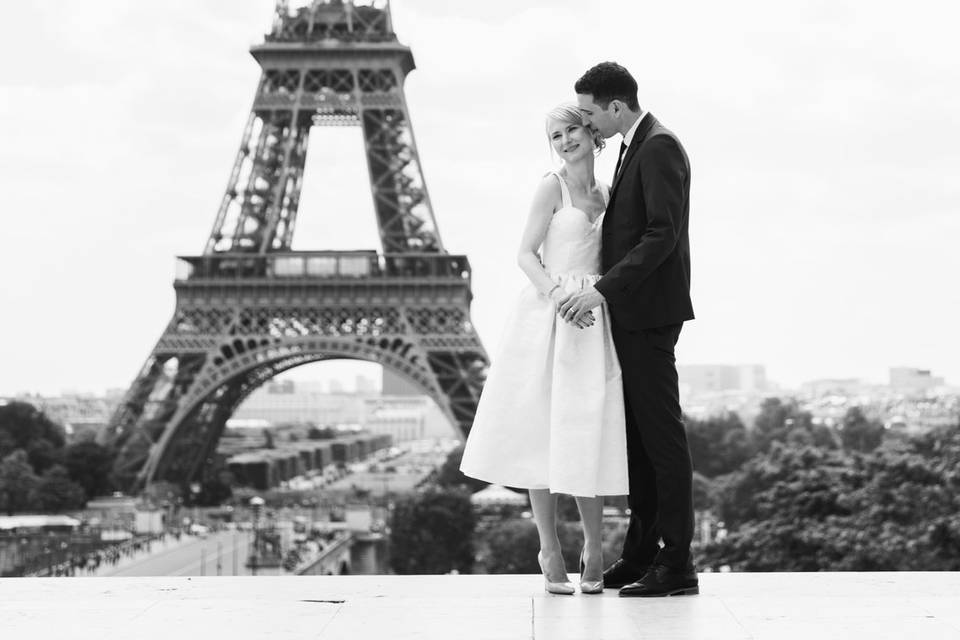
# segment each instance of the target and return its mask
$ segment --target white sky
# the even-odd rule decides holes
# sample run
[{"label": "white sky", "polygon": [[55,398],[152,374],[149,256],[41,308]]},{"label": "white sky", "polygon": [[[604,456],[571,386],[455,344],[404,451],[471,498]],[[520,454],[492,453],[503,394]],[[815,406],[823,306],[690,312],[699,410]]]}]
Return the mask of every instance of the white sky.
[{"label": "white sky", "polygon": [[[611,2],[394,0],[394,23],[402,41],[412,47],[419,68],[408,77],[406,92],[421,158],[444,243],[449,251],[468,254],[474,269],[474,320],[489,352],[495,353],[506,306],[525,281],[513,258],[531,195],[540,176],[551,167],[542,128],[543,114],[558,101],[572,98],[572,82],[593,63],[611,58],[630,68],[640,84],[640,103],[680,136],[692,162],[691,230],[695,321],[686,326],[677,352],[680,363],[764,363],[773,379],[788,384],[819,377],[861,377],[882,382],[890,365],[921,366],[960,383],[960,303],[955,274],[960,273],[960,51],[952,2],[773,2],[767,0]],[[0,395],[23,391],[100,390],[128,385],[173,313],[173,256],[201,252],[218,208],[260,72],[247,50],[269,29],[273,0],[170,0],[155,2],[53,0],[45,2],[4,2],[0,8],[0,117],[6,129],[0,146]],[[312,141],[295,248],[309,249],[378,247],[358,130],[316,129]],[[341,142],[357,167],[331,170],[327,161]],[[597,164],[600,179],[608,180],[618,140]]]}]

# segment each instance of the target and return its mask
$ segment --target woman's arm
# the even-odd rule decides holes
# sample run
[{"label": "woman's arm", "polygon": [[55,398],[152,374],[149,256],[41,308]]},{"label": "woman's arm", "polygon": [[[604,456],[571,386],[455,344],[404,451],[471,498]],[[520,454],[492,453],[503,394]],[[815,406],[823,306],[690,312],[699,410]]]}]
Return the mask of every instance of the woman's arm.
[{"label": "woman's arm", "polygon": [[539,258],[538,251],[543,241],[560,197],[560,186],[555,176],[547,174],[537,187],[522,237],[517,257],[518,264],[533,285],[541,294],[549,296],[556,301],[560,291],[556,284],[547,274]]}]

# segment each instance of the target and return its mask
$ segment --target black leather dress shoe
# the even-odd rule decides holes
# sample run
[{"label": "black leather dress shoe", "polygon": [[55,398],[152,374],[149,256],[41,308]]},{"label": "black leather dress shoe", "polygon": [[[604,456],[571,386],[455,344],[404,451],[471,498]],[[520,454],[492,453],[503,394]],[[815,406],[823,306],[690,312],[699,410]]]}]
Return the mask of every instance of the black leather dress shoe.
[{"label": "black leather dress shoe", "polygon": [[629,563],[622,559],[618,559],[609,567],[603,573],[603,583],[605,588],[619,588],[637,581],[641,579],[646,573],[648,567],[644,566],[637,566]]},{"label": "black leather dress shoe", "polygon": [[626,597],[658,597],[678,595],[692,595],[699,594],[699,584],[696,572],[691,566],[683,570],[677,570],[661,564],[655,564],[650,569],[640,580],[622,587],[619,591],[619,596]]}]

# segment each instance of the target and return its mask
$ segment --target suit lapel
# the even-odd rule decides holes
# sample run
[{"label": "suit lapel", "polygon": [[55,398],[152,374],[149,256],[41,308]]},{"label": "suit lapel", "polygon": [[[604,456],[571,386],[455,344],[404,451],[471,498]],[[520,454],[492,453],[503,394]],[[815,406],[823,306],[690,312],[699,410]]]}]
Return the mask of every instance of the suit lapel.
[{"label": "suit lapel", "polygon": [[630,145],[627,149],[622,162],[620,170],[614,181],[610,191],[610,197],[611,201],[631,159],[656,122],[656,120],[649,111],[644,117],[638,126]]}]

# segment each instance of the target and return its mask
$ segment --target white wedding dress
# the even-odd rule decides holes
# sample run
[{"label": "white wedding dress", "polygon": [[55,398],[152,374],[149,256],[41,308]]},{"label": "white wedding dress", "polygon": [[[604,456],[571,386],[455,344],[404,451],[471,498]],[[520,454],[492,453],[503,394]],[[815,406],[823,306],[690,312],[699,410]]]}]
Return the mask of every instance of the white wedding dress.
[{"label": "white wedding dress", "polygon": [[[530,284],[522,291],[507,320],[498,353],[492,362],[462,459],[461,471],[474,478],[510,487],[541,489],[578,496],[623,495],[628,493],[627,457],[622,380],[605,303],[593,311],[597,322],[582,330],[558,318],[554,303]],[[594,284],[600,277],[600,230],[603,214],[592,224],[586,213],[572,205],[568,188],[559,174],[554,173],[560,184],[563,205],[553,215],[540,250],[545,270],[564,292],[575,292]],[[609,197],[607,188],[602,186],[605,204]]]}]

